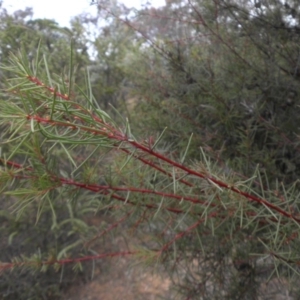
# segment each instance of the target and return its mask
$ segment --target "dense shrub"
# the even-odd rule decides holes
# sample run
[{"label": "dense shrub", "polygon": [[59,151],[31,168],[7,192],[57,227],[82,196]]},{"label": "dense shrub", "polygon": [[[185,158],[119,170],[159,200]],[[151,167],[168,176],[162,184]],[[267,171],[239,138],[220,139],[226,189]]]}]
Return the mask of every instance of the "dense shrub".
[{"label": "dense shrub", "polygon": [[[39,58],[39,53],[31,60],[24,51],[16,55],[12,54],[4,69],[9,76],[0,106],[2,153],[0,174],[5,203],[2,213],[4,235],[10,244],[19,246],[24,226],[28,226],[26,247],[12,253],[17,259],[10,263],[11,257],[5,254],[3,269],[16,268],[21,276],[24,269],[53,272],[73,263],[80,269],[83,262],[115,256],[130,255],[154,265],[164,266],[180,295],[190,299],[264,299],[273,293],[284,293],[296,299],[300,296],[297,284],[299,273],[299,200],[298,109],[299,90],[298,57],[298,9],[295,2],[283,4],[277,0],[271,4],[256,1],[252,4],[234,1],[197,1],[185,3],[168,1],[161,9],[143,9],[132,16],[129,11],[99,3],[99,14],[106,17],[116,32],[102,29],[106,39],[101,45],[99,52],[109,49],[110,37],[130,36],[133,45],[127,53],[122,46],[107,53],[109,59],[93,62],[107,65],[103,76],[117,72],[111,81],[98,76],[89,77],[85,87],[76,75],[71,50],[68,69],[64,78],[51,72],[46,59]],[[121,227],[129,238],[145,236],[140,245],[125,252],[107,250],[95,253],[93,241],[113,237],[113,231]],[[86,224],[88,214],[100,212],[113,216],[114,221],[103,228],[95,228]],[[133,108],[125,110],[120,106],[107,113],[109,98],[117,106],[124,90],[137,100]],[[108,83],[110,94],[94,91],[104,99],[93,96],[93,87],[100,77],[103,86]],[[30,247],[33,236],[36,249]],[[277,290],[269,285],[277,283]],[[120,94],[113,93],[119,87]],[[6,280],[12,279],[6,272]]]}]

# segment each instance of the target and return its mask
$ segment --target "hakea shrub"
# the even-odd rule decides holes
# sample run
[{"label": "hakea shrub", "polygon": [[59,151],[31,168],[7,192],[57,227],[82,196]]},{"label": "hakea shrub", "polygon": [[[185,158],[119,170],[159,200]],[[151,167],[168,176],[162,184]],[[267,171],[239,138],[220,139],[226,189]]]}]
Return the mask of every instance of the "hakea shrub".
[{"label": "hakea shrub", "polygon": [[[223,161],[224,165],[248,177],[252,176],[258,164],[265,185],[277,190],[278,181],[289,185],[294,183],[299,177],[299,149],[298,145],[299,129],[298,123],[300,86],[298,65],[299,35],[298,25],[300,16],[297,3],[292,0],[285,4],[281,1],[268,2],[264,1],[236,1],[232,0],[216,1],[198,0],[194,1],[167,1],[165,7],[146,9],[130,19],[117,14],[105,1],[101,1],[101,12],[106,11],[115,21],[122,24],[136,33],[137,38],[141,36],[146,46],[128,62],[127,71],[136,88],[135,93],[141,100],[131,121],[132,126],[146,119],[145,126],[150,131],[161,131],[167,126],[164,140],[181,149],[191,133],[195,134],[190,149],[190,156],[197,160],[199,147],[207,148],[210,156]],[[293,22],[288,7],[293,7]]]},{"label": "hakea shrub", "polygon": [[[188,299],[253,299],[267,293],[266,284],[274,279],[279,278],[283,288],[287,289],[284,283],[288,279],[291,294],[298,294],[296,284],[300,261],[298,253],[300,215],[297,210],[298,192],[298,182],[292,185],[286,190],[283,185],[272,191],[262,184],[260,172],[256,171],[251,178],[240,178],[232,171],[221,167],[209,159],[204,150],[199,149],[199,161],[189,161],[187,157],[193,137],[186,141],[186,147],[173,152],[164,142],[164,132],[158,135],[136,137],[128,121],[120,116],[118,121],[111,119],[91,93],[85,94],[82,88],[76,86],[74,73],[71,65],[67,82],[46,72],[48,64],[39,60],[29,63],[24,52],[16,56],[11,54],[11,66],[5,66],[13,75],[7,83],[6,100],[0,101],[1,135],[1,158],[0,178],[3,204],[1,212],[10,216],[12,222],[33,219],[29,226],[45,228],[44,219],[47,215],[48,230],[40,235],[53,235],[53,239],[36,249],[21,250],[13,257],[1,258],[0,270],[9,278],[10,268],[20,273],[25,269],[47,272],[60,270],[70,265],[80,270],[87,262],[119,256],[133,256],[142,261],[161,265],[168,271],[178,292]],[[143,241],[143,247],[137,245],[124,251],[94,253],[93,246],[96,241],[105,237],[110,239],[110,233],[120,227],[127,232],[128,239],[139,235]],[[86,219],[90,214],[105,213],[113,215],[115,221],[104,228],[96,228],[88,225]],[[13,234],[6,236],[12,246],[21,232],[16,228]],[[143,239],[143,235],[151,238]]]}]

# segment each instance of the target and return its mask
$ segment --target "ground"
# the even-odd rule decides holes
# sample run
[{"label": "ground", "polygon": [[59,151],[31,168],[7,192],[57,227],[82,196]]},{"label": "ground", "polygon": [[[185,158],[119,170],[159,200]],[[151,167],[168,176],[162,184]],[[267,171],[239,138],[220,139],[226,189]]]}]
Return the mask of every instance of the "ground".
[{"label": "ground", "polygon": [[[64,299],[69,300],[97,300],[101,299],[110,300],[116,300],[120,299],[125,300],[138,300],[177,299],[172,293],[170,289],[171,281],[165,272],[147,269],[145,265],[141,263],[137,264],[133,257],[128,257],[108,258],[96,265],[93,278],[92,280],[84,283],[82,282],[72,286],[64,295]],[[105,246],[106,251],[110,249],[121,251],[128,251],[131,246],[126,240],[123,235],[118,235],[113,239],[106,242]],[[101,218],[94,218],[89,221],[95,225],[102,222]],[[100,253],[102,246],[98,245]]]}]

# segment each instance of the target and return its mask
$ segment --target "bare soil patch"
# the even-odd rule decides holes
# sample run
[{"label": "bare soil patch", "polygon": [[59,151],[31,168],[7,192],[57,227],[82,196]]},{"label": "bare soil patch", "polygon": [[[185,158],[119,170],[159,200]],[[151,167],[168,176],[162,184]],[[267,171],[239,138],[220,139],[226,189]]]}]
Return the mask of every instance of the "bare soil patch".
[{"label": "bare soil patch", "polygon": [[[128,257],[107,258],[103,260],[96,262],[93,279],[85,283],[79,281],[77,285],[72,285],[65,294],[63,298],[67,300],[96,300],[100,299],[111,300],[115,300],[119,299],[126,300],[138,299],[145,300],[168,299],[175,299],[170,290],[171,282],[167,274],[163,272],[153,272],[147,269],[141,264],[137,264],[133,257]],[[118,252],[132,250],[131,245],[134,241],[129,242],[123,235],[116,235],[115,238],[110,240],[107,238],[104,245],[101,239],[102,245],[99,240],[95,248],[101,253]],[[88,222],[94,225],[101,224],[103,217],[93,217]]]}]

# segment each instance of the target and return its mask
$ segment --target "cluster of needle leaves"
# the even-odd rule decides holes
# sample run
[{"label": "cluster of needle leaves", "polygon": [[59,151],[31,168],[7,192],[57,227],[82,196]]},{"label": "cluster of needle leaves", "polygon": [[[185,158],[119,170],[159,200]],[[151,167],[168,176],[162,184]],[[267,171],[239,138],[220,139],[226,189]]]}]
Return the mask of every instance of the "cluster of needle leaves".
[{"label": "cluster of needle leaves", "polygon": [[[164,131],[154,136],[136,136],[127,119],[119,115],[114,121],[101,107],[101,102],[94,98],[88,84],[89,78],[87,73],[87,87],[77,87],[71,55],[68,73],[61,77],[49,73],[46,59],[38,56],[30,62],[23,51],[16,55],[11,54],[11,65],[2,67],[11,74],[0,101],[1,151],[0,157],[1,218],[10,224],[10,231],[6,236],[10,247],[17,243],[23,231],[18,226],[27,223],[41,241],[39,246],[30,247],[31,240],[26,240],[26,249],[17,251],[0,264],[0,269],[9,277],[11,268],[20,273],[27,269],[43,272],[55,271],[58,278],[64,278],[64,267],[71,266],[80,272],[86,263],[126,255],[133,256],[145,262],[161,264],[169,271],[175,283],[187,295],[194,296],[200,293],[212,298],[217,293],[226,293],[227,299],[259,291],[258,278],[268,280],[274,277],[286,278],[292,283],[299,275],[299,238],[298,187],[296,182],[287,189],[282,185],[271,191],[263,184],[258,170],[249,178],[240,178],[231,171],[226,172],[210,159],[203,149],[199,149],[199,160],[193,162],[186,159],[194,135],[186,141],[186,146],[173,152],[164,144]],[[142,239],[135,247],[129,246],[127,251],[100,251],[93,249],[94,242],[105,237],[112,238],[111,232],[121,227],[125,230],[129,240]],[[88,224],[87,218],[100,213],[112,215],[115,222],[97,228]],[[15,230],[11,230],[13,223]]]}]

